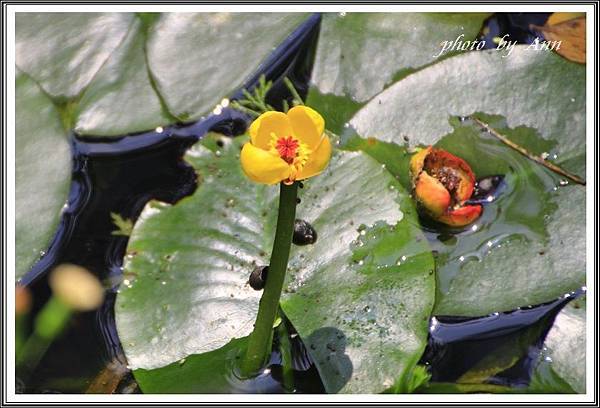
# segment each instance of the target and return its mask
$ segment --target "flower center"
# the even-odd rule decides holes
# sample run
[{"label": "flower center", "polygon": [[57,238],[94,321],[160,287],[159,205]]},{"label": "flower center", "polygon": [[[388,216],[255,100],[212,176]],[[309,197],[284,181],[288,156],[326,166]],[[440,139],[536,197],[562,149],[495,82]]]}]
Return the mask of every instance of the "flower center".
[{"label": "flower center", "polygon": [[281,158],[289,164],[293,164],[294,161],[297,155],[298,149],[300,145],[299,141],[290,136],[287,137],[283,137],[278,139],[276,143],[275,147]]}]

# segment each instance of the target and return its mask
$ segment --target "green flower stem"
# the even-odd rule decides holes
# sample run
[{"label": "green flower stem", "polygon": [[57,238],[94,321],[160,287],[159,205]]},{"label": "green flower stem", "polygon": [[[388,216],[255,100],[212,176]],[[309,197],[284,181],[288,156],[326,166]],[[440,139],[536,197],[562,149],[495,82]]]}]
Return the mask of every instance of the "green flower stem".
[{"label": "green flower stem", "polygon": [[72,314],[72,310],[57,298],[53,296],[44,306],[35,319],[33,333],[22,347],[17,357],[16,365],[20,368],[20,374],[22,379],[27,377],[38,364],[55,338],[62,333],[68,322]]},{"label": "green flower stem", "polygon": [[273,326],[277,313],[288,262],[292,240],[296,210],[298,182],[290,185],[280,184],[280,192],[278,216],[276,231],[265,287],[259,305],[259,309],[253,331],[250,335],[245,357],[241,366],[242,374],[246,376],[255,375],[266,363],[271,352]]}]

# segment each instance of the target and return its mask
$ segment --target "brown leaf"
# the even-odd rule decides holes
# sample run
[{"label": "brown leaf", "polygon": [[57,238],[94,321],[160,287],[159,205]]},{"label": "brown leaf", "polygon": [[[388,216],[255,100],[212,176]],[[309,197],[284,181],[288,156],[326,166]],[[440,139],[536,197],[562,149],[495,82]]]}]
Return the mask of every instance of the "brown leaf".
[{"label": "brown leaf", "polygon": [[551,41],[560,42],[560,46],[551,48],[560,55],[572,61],[580,63],[585,63],[586,57],[586,17],[584,16],[564,21],[559,18],[550,19],[547,21],[561,21],[556,24],[542,26],[533,26],[531,27],[541,32],[547,41]]}]

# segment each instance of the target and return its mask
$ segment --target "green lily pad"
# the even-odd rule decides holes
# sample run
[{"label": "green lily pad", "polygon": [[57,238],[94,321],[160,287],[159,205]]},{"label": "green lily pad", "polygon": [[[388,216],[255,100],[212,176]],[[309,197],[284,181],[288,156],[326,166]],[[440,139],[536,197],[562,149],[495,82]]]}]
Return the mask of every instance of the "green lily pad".
[{"label": "green lily pad", "polygon": [[575,299],[558,314],[547,336],[544,344],[545,348],[541,360],[535,370],[530,388],[535,392],[546,393],[560,393],[569,392],[569,388],[574,392],[584,394],[586,390],[586,304],[585,299]]},{"label": "green lily pad", "polygon": [[164,98],[166,105],[175,116],[188,120],[194,120],[210,112],[226,97],[241,86],[267,57],[308,15],[307,13],[164,13],[153,25],[148,35],[147,52],[150,69],[156,80],[157,89]]},{"label": "green lily pad", "polygon": [[127,35],[123,41],[106,62],[86,89],[76,109],[75,115],[76,119],[75,130],[82,135],[105,136],[115,136],[152,129],[158,126],[168,124],[174,121],[171,115],[163,109],[159,95],[155,92],[146,62],[145,47],[146,38],[145,27],[140,19],[135,19]]},{"label": "green lily pad", "polygon": [[[282,307],[306,344],[329,392],[379,392],[391,386],[408,371],[412,372],[426,344],[428,321],[434,295],[433,261],[426,242],[418,229],[414,210],[406,192],[380,165],[362,153],[336,152],[325,173],[304,183],[297,216],[311,223],[317,229],[318,241],[313,246],[293,247]],[[234,338],[240,339],[251,333],[261,293],[251,289],[246,281],[254,266],[267,264],[274,234],[277,189],[247,181],[239,166],[239,150],[245,138],[221,139],[225,146],[217,147],[211,138],[193,146],[185,158],[198,170],[200,185],[195,193],[172,206],[154,202],[146,207],[132,232],[124,268],[127,281],[120,289],[115,310],[119,335],[129,362],[145,392],[156,392],[159,382],[153,377],[180,369],[174,363],[184,358],[194,362],[198,370],[209,370],[208,354],[225,346]],[[181,378],[180,392],[197,392],[200,386],[196,377]]]},{"label": "green lily pad", "polygon": [[[485,206],[483,217],[470,227],[477,229],[456,234],[435,227],[429,235],[437,252],[438,297],[434,313],[446,315],[478,316],[497,311],[509,311],[518,307],[550,301],[585,284],[585,189],[566,182],[544,168],[514,151],[468,121],[462,123],[451,115],[471,115],[480,111],[502,113],[506,119],[478,114],[495,128],[534,153],[546,152],[557,164],[583,174],[585,170],[585,102],[581,96],[584,92],[585,72],[578,66],[550,53],[530,52],[521,47],[508,58],[503,58],[496,52],[478,52],[452,57],[406,77],[377,96],[350,120],[364,140],[346,135],[346,148],[364,150],[381,162],[409,189],[407,174],[410,147],[419,144],[434,144],[464,158],[472,167],[477,177],[504,175],[509,188],[492,203]],[[568,84],[560,80],[561,75],[573,78]],[[534,101],[545,109],[532,111]],[[548,72],[541,81],[536,73],[543,72]],[[553,91],[540,92],[539,88]]]},{"label": "green lily pad", "polygon": [[62,208],[67,202],[72,164],[69,141],[62,126],[59,113],[50,100],[32,79],[21,72],[17,72],[16,85],[16,125],[15,148],[16,171],[15,180],[16,200],[15,204],[16,264],[16,278],[24,275],[48,248],[59,221]]},{"label": "green lily pad", "polygon": [[463,40],[472,40],[477,36],[484,20],[489,14],[483,13],[325,13],[323,17],[312,80],[320,93],[348,97],[357,102],[365,102],[381,91],[395,79],[436,60],[441,50],[441,42],[452,41],[463,34]]},{"label": "green lily pad", "polygon": [[[505,117],[509,128],[526,126],[537,130],[542,139],[558,141],[557,149],[548,153],[556,154],[559,161],[568,164],[570,159],[580,156],[585,150],[585,67],[568,61],[554,53],[528,50],[526,46],[517,46],[509,57],[503,59],[503,53],[493,50],[468,53],[452,57],[410,75],[396,83],[375,97],[353,117],[350,123],[362,137],[373,137],[383,141],[403,143],[402,137],[406,137],[410,146],[434,144],[453,130],[448,121],[451,116],[467,116],[479,111]],[[566,169],[579,170],[571,165]]]},{"label": "green lily pad", "polygon": [[307,103],[328,117],[328,128],[335,132],[341,132],[344,124],[363,104],[390,84],[409,74],[437,60],[457,53],[451,52],[438,57],[443,41],[453,41],[463,34],[462,41],[475,39],[481,28],[484,20],[489,15],[485,13],[324,13],[312,77],[313,85],[309,92]]},{"label": "green lily pad", "polygon": [[194,120],[211,112],[216,105],[241,86],[274,49],[307,17],[306,13],[18,13],[16,24],[17,66],[30,75],[59,106],[65,127],[72,127],[82,136],[111,137],[140,132],[177,122]]},{"label": "green lily pad", "polygon": [[134,19],[134,15],[130,13],[23,13],[16,13],[15,29],[16,33],[16,64],[20,69],[28,74],[53,98],[75,98],[89,84],[113,51],[117,48],[125,37]]}]

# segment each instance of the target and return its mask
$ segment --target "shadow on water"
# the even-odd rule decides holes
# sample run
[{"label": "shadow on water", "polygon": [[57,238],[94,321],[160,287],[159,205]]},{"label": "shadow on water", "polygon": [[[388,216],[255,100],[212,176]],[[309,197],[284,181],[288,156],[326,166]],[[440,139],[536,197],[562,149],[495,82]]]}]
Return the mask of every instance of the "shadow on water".
[{"label": "shadow on water", "polygon": [[329,393],[336,393],[342,389],[351,378],[353,370],[352,362],[346,353],[347,338],[341,330],[333,327],[324,327],[315,331],[309,335],[305,342],[309,348],[323,380],[325,387]]},{"label": "shadow on water", "polygon": [[515,311],[503,313],[494,313],[488,316],[475,318],[463,318],[444,316],[439,316],[431,318],[429,341],[420,363],[427,365],[433,381],[440,382],[484,383],[514,387],[524,387],[528,385],[542,349],[545,338],[556,316],[565,305],[574,299],[585,294],[585,290],[578,290],[549,303],[519,309]]},{"label": "shadow on water", "polygon": [[[111,219],[111,212],[135,221],[147,202],[153,198],[173,204],[196,189],[196,176],[194,170],[181,159],[188,148],[207,133],[213,131],[232,136],[244,133],[251,118],[232,109],[224,108],[219,115],[213,114],[194,123],[178,124],[133,135],[126,135],[107,142],[103,138],[71,136],[73,159],[72,183],[67,208],[63,213],[58,230],[47,252],[20,281],[32,289],[34,301],[32,315],[39,311],[51,294],[46,275],[55,265],[68,262],[84,266],[99,277],[111,289],[103,306],[97,312],[83,313],[73,318],[63,336],[54,342],[33,374],[25,383],[17,378],[17,392],[35,393],[44,392],[84,392],[109,365],[126,364],[116,331],[113,308],[121,273],[122,260],[127,246],[128,238],[111,234],[116,228]],[[253,89],[262,75],[274,82],[266,102],[280,109],[284,99],[291,101],[292,97],[282,79],[287,76],[302,96],[306,96],[320,24],[320,15],[314,14],[303,23],[261,64],[257,71],[230,99],[240,98],[242,88]],[[313,375],[309,389],[319,393],[319,380],[315,370],[308,364],[303,370]],[[135,392],[135,386],[115,384],[105,392]],[[131,375],[121,369],[122,378],[131,381]]]}]

